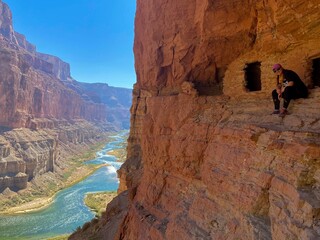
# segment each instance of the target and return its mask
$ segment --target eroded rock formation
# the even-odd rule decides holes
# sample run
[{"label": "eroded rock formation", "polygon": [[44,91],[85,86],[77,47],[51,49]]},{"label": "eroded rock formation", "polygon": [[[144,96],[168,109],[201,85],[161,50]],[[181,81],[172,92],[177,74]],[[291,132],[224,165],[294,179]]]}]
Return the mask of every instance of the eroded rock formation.
[{"label": "eroded rock formation", "polygon": [[[293,101],[288,110],[292,113],[283,119],[269,114],[274,109],[270,94],[274,86],[273,64],[279,62],[289,69],[294,69],[309,87],[319,86],[320,30],[319,17],[320,1],[213,1],[148,1],[138,0],[135,24],[135,42],[134,46],[137,81],[134,92],[127,161],[119,171],[121,193],[116,201],[127,197],[128,207],[109,205],[106,215],[98,224],[94,224],[74,234],[71,239],[86,239],[94,236],[103,239],[274,239],[318,239],[320,235],[319,195],[320,127],[320,88],[311,89],[310,98]],[[123,223],[118,225],[120,217]]]},{"label": "eroded rock formation", "polygon": [[[15,32],[12,23],[12,15],[8,6],[0,0],[0,193],[7,188],[16,191],[27,187],[27,182],[42,174],[49,172],[55,172],[60,153],[71,147],[76,144],[79,151],[88,144],[92,144],[103,140],[106,132],[113,131],[129,127],[129,110],[131,102],[131,89],[114,88],[104,84],[91,84],[79,83],[71,77],[69,64],[64,62],[57,57],[37,52],[36,47],[27,41],[24,35]],[[70,156],[72,151],[64,156]]]},{"label": "eroded rock formation", "polygon": [[[50,119],[85,119],[91,121],[103,121],[108,118],[111,119],[121,127],[125,124],[128,128],[129,116],[129,108],[131,93],[131,89],[119,89],[110,87],[106,84],[87,84],[79,83],[73,79],[70,74],[70,66],[57,57],[46,54],[36,52],[36,47],[29,43],[23,35],[18,33],[13,30],[12,21],[12,15],[8,6],[4,3],[0,1],[0,10],[1,14],[0,25],[0,102],[1,115],[0,116],[0,125],[10,127],[35,127],[33,119],[37,118]],[[101,92],[94,95],[95,90],[99,88]],[[114,104],[110,105],[108,100],[113,99]],[[112,112],[108,110],[113,107]],[[124,116],[125,120],[120,119]],[[120,110],[117,114],[117,108]]]},{"label": "eroded rock formation", "polygon": [[11,130],[2,128],[0,139],[0,193],[7,188],[16,191],[23,189],[27,187],[27,182],[32,180],[37,176],[50,172],[56,172],[56,168],[74,153],[74,147],[79,152],[87,146],[104,140],[104,133],[112,129],[110,125],[104,124],[94,124],[84,120],[78,120],[71,124],[67,122],[59,122],[53,127],[40,129],[36,131],[25,128],[15,129]]}]

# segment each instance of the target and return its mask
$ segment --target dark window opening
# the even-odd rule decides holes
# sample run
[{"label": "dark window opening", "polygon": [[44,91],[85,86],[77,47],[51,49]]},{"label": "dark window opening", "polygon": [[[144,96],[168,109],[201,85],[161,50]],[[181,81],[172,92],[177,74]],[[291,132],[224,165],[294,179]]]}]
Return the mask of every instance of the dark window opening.
[{"label": "dark window opening", "polygon": [[320,87],[320,58],[315,58],[317,59],[313,59],[312,64],[312,81],[313,87],[317,86]]},{"label": "dark window opening", "polygon": [[251,63],[247,64],[244,70],[245,72],[245,86],[248,91],[260,91],[261,89],[261,71],[260,66],[261,68],[261,62],[253,62],[255,63]]}]

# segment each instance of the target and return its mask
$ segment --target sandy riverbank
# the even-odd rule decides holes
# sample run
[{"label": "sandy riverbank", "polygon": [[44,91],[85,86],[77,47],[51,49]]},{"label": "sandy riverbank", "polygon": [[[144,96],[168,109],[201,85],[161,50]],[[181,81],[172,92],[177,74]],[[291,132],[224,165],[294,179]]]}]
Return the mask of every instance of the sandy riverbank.
[{"label": "sandy riverbank", "polygon": [[[60,168],[56,168],[54,173],[48,173],[36,179],[34,183],[28,183],[29,187],[17,193],[10,191],[7,196],[3,195],[2,202],[0,200],[0,215],[9,215],[25,213],[42,210],[50,205],[53,201],[56,194],[60,191],[73,185],[86,178],[99,168],[106,165],[84,165],[83,162],[94,158],[97,152],[106,145],[101,143],[92,147],[84,153],[70,158],[62,164],[60,164]],[[126,149],[124,144],[122,148],[109,151],[108,154],[113,155],[118,159],[116,160],[123,162],[126,157]]]},{"label": "sandy riverbank", "polygon": [[126,159],[127,152],[126,149],[114,149],[116,150],[111,150],[107,152],[108,155],[112,155],[112,156],[116,157],[118,162],[124,162]]},{"label": "sandy riverbank", "polygon": [[34,201],[23,204],[19,206],[13,207],[3,212],[0,212],[0,214],[4,215],[5,214],[18,214],[36,211],[40,210],[47,207],[53,202],[54,196],[53,197],[47,198],[43,198],[35,199]]}]

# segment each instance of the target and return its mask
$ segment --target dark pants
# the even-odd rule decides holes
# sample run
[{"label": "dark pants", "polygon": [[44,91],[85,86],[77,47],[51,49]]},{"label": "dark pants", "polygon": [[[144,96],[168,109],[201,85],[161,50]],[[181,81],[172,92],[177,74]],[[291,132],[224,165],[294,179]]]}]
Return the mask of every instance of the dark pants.
[{"label": "dark pants", "polygon": [[[287,86],[282,94],[282,98],[284,99],[283,108],[287,109],[289,104],[291,100],[292,99],[305,98],[304,94],[299,94],[299,93],[294,86]],[[278,94],[276,90],[273,90],[272,92],[272,96],[274,104],[275,109],[279,110],[280,108],[280,101],[278,97]]]}]

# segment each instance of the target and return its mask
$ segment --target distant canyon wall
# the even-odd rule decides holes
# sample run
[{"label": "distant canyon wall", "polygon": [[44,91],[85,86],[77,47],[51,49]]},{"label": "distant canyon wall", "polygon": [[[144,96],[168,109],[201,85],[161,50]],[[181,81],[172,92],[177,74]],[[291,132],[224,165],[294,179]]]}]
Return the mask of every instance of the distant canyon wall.
[{"label": "distant canyon wall", "polygon": [[[58,79],[48,73],[46,66],[52,66],[45,62],[37,61],[33,55],[26,55],[31,58],[27,61],[25,56],[19,52],[6,48],[2,48],[0,55],[1,65],[0,80],[1,78],[0,89],[1,98],[0,107],[3,112],[0,117],[0,125],[11,127],[31,127],[34,118],[63,119],[86,119],[90,121],[102,121],[106,119],[106,109],[104,105],[82,100],[80,95],[68,88]],[[29,65],[30,61],[35,64],[39,64],[41,71],[37,71]]]},{"label": "distant canyon wall", "polygon": [[7,188],[17,191],[27,187],[27,182],[47,172],[54,172],[61,158],[61,152],[67,152],[66,156],[75,153],[71,150],[75,144],[80,152],[90,145],[105,140],[105,133],[128,129],[130,124],[131,89],[111,87],[102,83],[81,83],[72,78],[70,72],[70,65],[55,56],[37,52],[35,46],[27,41],[25,36],[14,31],[12,20],[12,14],[7,4],[0,0],[0,193]]},{"label": "distant canyon wall", "polygon": [[7,188],[14,191],[18,191],[27,187],[27,183],[37,177],[48,172],[56,173],[58,168],[62,167],[75,151],[79,153],[86,149],[91,145],[101,141],[106,141],[106,137],[105,133],[112,130],[112,126],[105,124],[94,124],[84,120],[77,120],[71,124],[66,121],[56,122],[55,128],[44,128],[36,131],[26,128],[22,128],[11,130],[1,127],[0,144],[0,193]]},{"label": "distant canyon wall", "polygon": [[[37,52],[35,46],[28,42],[23,35],[14,31],[12,23],[12,14],[8,6],[1,1],[0,6],[1,17],[0,18],[0,108],[2,112],[0,116],[0,125],[11,127],[34,127],[38,124],[32,119],[38,118],[47,119],[85,119],[89,121],[107,121],[114,118],[113,121],[118,128],[128,127],[129,123],[129,110],[131,103],[131,89],[113,88],[105,84],[85,84],[89,87],[83,88],[84,83],[79,83],[71,77],[69,64],[64,62],[57,57]],[[97,94],[93,97],[93,95],[97,85],[106,92]],[[112,99],[117,103],[112,106],[108,105],[108,99]]]},{"label": "distant canyon wall", "polygon": [[118,172],[120,179],[119,195],[107,208],[107,212],[99,222],[95,221],[73,235],[70,239],[102,238],[109,239],[245,239],[318,239],[320,235],[319,197],[320,115],[318,107],[320,103],[320,88],[310,89],[310,98],[292,101],[289,111],[293,113],[283,119],[269,114],[273,108],[271,92],[275,85],[275,77],[272,71],[272,65],[279,62],[285,67],[296,71],[309,88],[318,87],[320,48],[320,26],[319,21],[320,1],[204,1],[138,1],[135,23],[135,40],[134,47],[137,82],[134,89],[127,160]]}]

